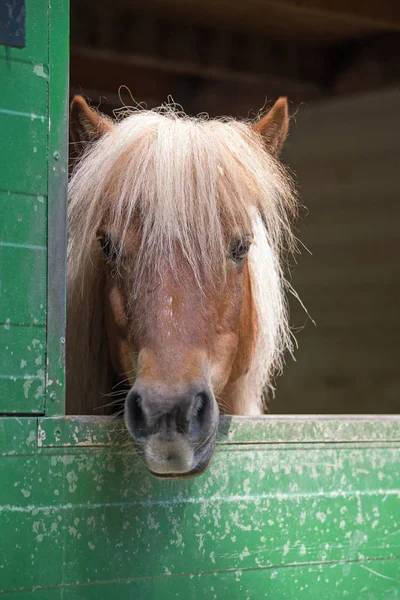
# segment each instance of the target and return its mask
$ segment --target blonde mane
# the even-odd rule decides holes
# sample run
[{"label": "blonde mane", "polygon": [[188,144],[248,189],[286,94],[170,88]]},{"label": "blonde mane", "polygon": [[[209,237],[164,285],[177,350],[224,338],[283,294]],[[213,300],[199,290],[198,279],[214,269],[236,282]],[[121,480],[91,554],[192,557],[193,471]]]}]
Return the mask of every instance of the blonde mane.
[{"label": "blonde mane", "polygon": [[294,246],[289,220],[297,207],[291,181],[283,167],[267,151],[259,134],[254,132],[248,123],[227,119],[190,118],[168,107],[154,111],[129,111],[100,140],[89,147],[75,169],[69,185],[69,204],[67,362],[68,407],[70,412],[90,412],[102,402],[98,397],[110,391],[111,377],[103,315],[102,264],[96,233],[105,218],[120,235],[117,260],[122,260],[126,240],[133,220],[139,215],[142,242],[136,262],[135,280],[139,286],[145,273],[157,273],[166,257],[174,270],[174,250],[178,246],[191,267],[200,286],[204,275],[213,274],[214,281],[222,275],[226,258],[227,232],[253,232],[254,240],[249,257],[253,293],[258,313],[258,341],[252,368],[247,377],[249,392],[259,405],[264,388],[270,386],[274,375],[281,367],[285,350],[291,350],[291,338],[288,323],[282,262],[283,253]]}]

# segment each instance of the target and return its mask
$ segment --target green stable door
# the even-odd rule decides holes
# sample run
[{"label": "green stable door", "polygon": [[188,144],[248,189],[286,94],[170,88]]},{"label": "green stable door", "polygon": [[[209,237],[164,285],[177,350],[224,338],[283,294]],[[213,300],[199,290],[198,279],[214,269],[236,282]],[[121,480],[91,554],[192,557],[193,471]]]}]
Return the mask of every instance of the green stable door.
[{"label": "green stable door", "polygon": [[211,468],[200,478],[183,481],[161,481],[151,477],[129,444],[123,426],[96,417],[64,417],[65,267],[68,104],[68,3],[64,0],[15,0],[6,20],[0,21],[0,126],[2,134],[0,148],[0,596],[6,600],[150,600],[154,599],[213,600],[297,600],[308,599],[389,600],[400,597],[400,421],[398,417],[318,418],[306,417],[222,418],[218,447]]},{"label": "green stable door", "polygon": [[[67,154],[68,68],[68,3],[64,1],[32,0],[17,0],[2,10],[0,26],[0,129],[2,133],[0,151],[0,414],[62,414],[64,402],[63,358],[65,266]],[[13,31],[19,34],[15,40],[21,48],[1,44]]]}]

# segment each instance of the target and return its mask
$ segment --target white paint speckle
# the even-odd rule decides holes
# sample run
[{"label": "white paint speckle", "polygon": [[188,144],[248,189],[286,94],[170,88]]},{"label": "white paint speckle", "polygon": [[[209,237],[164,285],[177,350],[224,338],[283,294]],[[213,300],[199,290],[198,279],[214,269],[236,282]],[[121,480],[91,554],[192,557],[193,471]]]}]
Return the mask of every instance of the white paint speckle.
[{"label": "white paint speckle", "polygon": [[34,64],[33,68],[33,72],[36,76],[47,79],[47,75],[45,71],[44,66],[43,64]]},{"label": "white paint speckle", "polygon": [[243,560],[243,559],[251,555],[247,547],[245,547],[243,551],[240,553],[239,557],[242,562]]},{"label": "white paint speckle", "polygon": [[152,515],[148,515],[147,522],[149,529],[154,530],[155,530],[159,529],[160,525],[159,522],[155,521],[155,520]]},{"label": "white paint speckle", "polygon": [[289,541],[284,545],[283,550],[283,556],[285,556],[289,553],[290,547],[290,541]]},{"label": "white paint speckle", "polygon": [[28,399],[29,391],[31,386],[33,382],[33,379],[31,378],[27,378],[29,379],[25,379],[23,386],[24,397],[27,399]]},{"label": "white paint speckle", "polygon": [[77,487],[77,483],[78,478],[75,472],[76,471],[71,471],[67,473],[66,477],[69,484],[69,491],[72,493],[76,491]]}]

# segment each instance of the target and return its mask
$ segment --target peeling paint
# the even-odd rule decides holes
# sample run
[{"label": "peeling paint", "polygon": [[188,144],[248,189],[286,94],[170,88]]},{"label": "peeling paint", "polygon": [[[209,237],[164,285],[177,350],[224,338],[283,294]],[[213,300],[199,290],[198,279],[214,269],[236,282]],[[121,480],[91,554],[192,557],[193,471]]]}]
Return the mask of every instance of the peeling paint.
[{"label": "peeling paint", "polygon": [[[101,588],[103,596],[118,597],[114,572],[121,578],[132,596],[146,597],[140,582],[159,581],[161,586],[177,579],[188,591],[184,597],[207,597],[225,600],[227,588],[240,599],[262,597],[260,590],[268,589],[273,597],[301,600],[323,594],[337,598],[346,597],[345,591],[353,590],[353,598],[362,598],[361,589],[375,600],[395,597],[393,590],[397,583],[398,562],[393,557],[394,548],[400,545],[398,506],[398,471],[400,444],[395,441],[372,444],[287,444],[219,443],[212,465],[205,476],[187,481],[159,481],[147,473],[140,458],[108,441],[116,432],[100,422],[40,418],[24,430],[23,444],[14,430],[10,439],[19,452],[18,457],[8,456],[12,481],[7,487],[7,502],[0,503],[1,517],[13,533],[13,541],[31,557],[36,567],[29,574],[29,586],[46,585],[42,578],[44,549],[51,555],[56,585],[76,585],[80,583],[110,581],[110,594]],[[17,568],[19,551],[13,549],[5,573],[10,573]],[[37,431],[40,427],[46,431],[46,446],[36,449]],[[66,552],[69,557],[80,557],[76,564],[61,570]],[[31,447],[24,459],[20,457],[29,438]],[[79,445],[90,438],[92,446]],[[86,559],[92,551],[97,560]],[[288,463],[292,465],[290,473],[283,466]],[[342,473],[348,473],[342,488]],[[88,584],[88,599],[94,589]],[[110,445],[97,446],[102,439]],[[191,588],[199,580],[202,587]],[[28,587],[27,578],[19,585]],[[257,477],[262,468],[265,477]],[[33,504],[39,497],[40,507]],[[366,468],[368,476],[359,471]]]},{"label": "peeling paint", "polygon": [[47,79],[47,74],[46,72],[43,64],[41,64],[37,63],[33,65],[33,72],[36,76]]}]

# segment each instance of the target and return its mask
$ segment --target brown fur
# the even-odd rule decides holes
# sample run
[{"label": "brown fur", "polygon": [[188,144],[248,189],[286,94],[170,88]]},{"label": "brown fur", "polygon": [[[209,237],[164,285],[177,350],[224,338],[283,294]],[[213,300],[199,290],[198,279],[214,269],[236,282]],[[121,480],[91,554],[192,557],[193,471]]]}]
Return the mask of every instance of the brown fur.
[{"label": "brown fur", "polygon": [[[240,267],[232,264],[228,270],[226,280],[201,291],[194,283],[190,269],[182,257],[178,266],[179,282],[167,267],[159,282],[154,282],[154,289],[142,289],[132,302],[132,284],[126,267],[122,267],[118,277],[113,272],[113,265],[105,263],[105,313],[109,344],[110,357],[114,370],[133,384],[136,377],[159,382],[166,386],[183,387],[203,375],[208,369],[212,368],[211,378],[214,392],[220,403],[221,411],[233,414],[237,413],[235,387],[237,380],[248,372],[255,348],[257,325],[257,317],[251,293],[251,284],[247,262]],[[126,247],[127,255],[133,255],[139,244],[131,240],[131,245]],[[137,368],[133,368],[137,356],[138,360]]]}]

